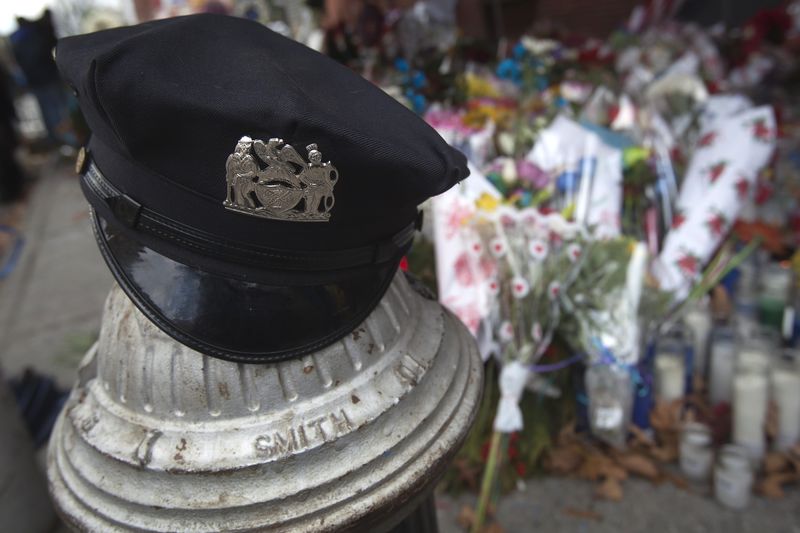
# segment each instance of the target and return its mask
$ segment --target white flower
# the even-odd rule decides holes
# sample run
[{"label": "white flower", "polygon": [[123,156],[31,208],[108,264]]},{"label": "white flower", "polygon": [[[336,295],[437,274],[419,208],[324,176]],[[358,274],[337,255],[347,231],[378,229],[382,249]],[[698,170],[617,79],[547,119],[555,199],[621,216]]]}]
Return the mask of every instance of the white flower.
[{"label": "white flower", "polygon": [[552,300],[559,297],[561,290],[561,286],[558,281],[554,281],[549,284],[548,289],[548,294]]},{"label": "white flower", "polygon": [[510,185],[514,183],[517,179],[517,172],[516,163],[514,159],[510,158],[506,158],[502,165],[501,171],[501,175],[502,179],[505,184]]},{"label": "white flower", "polygon": [[514,330],[513,326],[510,321],[504,321],[499,328],[498,334],[501,342],[510,342],[514,337]]},{"label": "white flower", "polygon": [[539,342],[542,338],[543,334],[541,324],[535,321],[531,329],[531,337],[535,342]]},{"label": "white flower", "polygon": [[499,293],[500,287],[499,282],[495,279],[491,279],[487,284],[488,292],[489,290],[490,295],[495,296]]},{"label": "white flower", "polygon": [[498,237],[494,237],[490,243],[490,250],[493,255],[497,258],[501,258],[505,255],[507,250],[504,240]]},{"label": "white flower", "polygon": [[530,255],[535,259],[539,261],[543,260],[546,256],[548,252],[548,245],[545,241],[538,239],[531,239],[529,243],[528,247]]},{"label": "white flower", "polygon": [[568,257],[572,262],[576,262],[580,258],[582,251],[581,247],[576,243],[572,243],[567,246],[566,251]]},{"label": "white flower", "polygon": [[511,285],[512,291],[513,296],[518,299],[524,298],[530,292],[530,287],[527,281],[523,277],[519,276],[515,276],[511,281]]},{"label": "white flower", "polygon": [[469,246],[469,250],[475,255],[481,255],[483,251],[483,246],[480,241],[474,240]]}]

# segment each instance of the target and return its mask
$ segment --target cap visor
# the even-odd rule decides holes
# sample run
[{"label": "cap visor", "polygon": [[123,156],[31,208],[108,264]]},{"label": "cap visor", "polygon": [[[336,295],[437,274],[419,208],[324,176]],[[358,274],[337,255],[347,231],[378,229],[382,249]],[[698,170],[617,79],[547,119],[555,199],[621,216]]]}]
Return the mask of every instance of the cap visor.
[{"label": "cap visor", "polygon": [[[239,279],[178,262],[141,243],[95,214],[93,218],[95,234],[103,256],[117,281],[138,308],[164,332],[179,342],[207,355],[230,361],[249,363],[275,362],[301,356],[318,350],[340,339],[355,329],[378,304],[389,286],[397,267],[396,261],[342,273],[317,285],[310,276],[287,285],[285,281],[269,284],[267,276],[259,276],[257,281]],[[285,273],[276,273],[276,279],[286,280]]]}]

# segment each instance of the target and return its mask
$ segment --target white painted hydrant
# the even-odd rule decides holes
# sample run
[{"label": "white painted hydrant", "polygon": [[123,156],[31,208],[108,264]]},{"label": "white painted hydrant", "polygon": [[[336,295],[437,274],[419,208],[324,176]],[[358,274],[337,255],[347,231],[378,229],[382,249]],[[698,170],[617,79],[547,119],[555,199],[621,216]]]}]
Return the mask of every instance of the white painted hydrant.
[{"label": "white painted hydrant", "polygon": [[387,531],[398,524],[425,500],[464,438],[474,418],[481,391],[482,366],[475,343],[465,328],[436,302],[421,297],[398,272],[382,301],[356,330],[333,345],[302,358],[274,364],[238,364],[207,357],[171,339],[145,318],[117,286],[106,301],[99,341],[87,354],[79,371],[79,379],[57,423],[50,442],[48,473],[52,496],[63,519],[76,530],[109,532],[116,531]]}]

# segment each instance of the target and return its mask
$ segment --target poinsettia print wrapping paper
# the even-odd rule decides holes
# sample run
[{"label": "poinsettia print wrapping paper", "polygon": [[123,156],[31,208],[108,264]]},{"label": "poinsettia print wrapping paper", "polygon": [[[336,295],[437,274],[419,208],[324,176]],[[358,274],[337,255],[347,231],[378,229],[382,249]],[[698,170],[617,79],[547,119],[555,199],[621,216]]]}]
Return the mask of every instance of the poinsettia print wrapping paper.
[{"label": "poinsettia print wrapping paper", "polygon": [[456,186],[442,194],[433,198],[433,220],[437,277],[439,300],[458,317],[479,340],[481,352],[485,357],[494,350],[491,332],[482,332],[484,319],[489,315],[493,296],[486,290],[487,282],[494,277],[494,262],[488,260],[483,245],[473,232],[467,231],[467,226],[476,214],[476,200],[485,194],[500,198],[496,189],[477,168],[470,163],[470,176]]},{"label": "poinsettia print wrapping paper", "polygon": [[680,299],[686,295],[708,261],[727,233],[750,194],[759,172],[769,162],[775,146],[776,126],[774,112],[770,106],[752,107],[741,111],[743,102],[720,101],[716,110],[713,99],[708,103],[713,109],[704,115],[705,120],[680,191],[672,228],[668,233],[654,271],[662,288],[674,292]]}]

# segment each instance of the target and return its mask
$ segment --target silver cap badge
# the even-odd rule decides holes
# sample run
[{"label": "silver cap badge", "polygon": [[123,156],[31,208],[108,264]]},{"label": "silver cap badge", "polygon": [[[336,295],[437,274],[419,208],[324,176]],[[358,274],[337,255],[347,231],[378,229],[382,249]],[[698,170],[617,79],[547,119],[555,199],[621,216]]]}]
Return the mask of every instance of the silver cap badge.
[{"label": "silver cap badge", "polygon": [[333,189],[339,177],[337,169],[329,162],[322,163],[322,154],[314,144],[307,145],[308,163],[303,159],[291,145],[285,144],[282,139],[272,138],[267,141],[242,137],[238,142],[234,152],[227,158],[226,167],[227,197],[222,204],[228,209],[244,214],[278,220],[309,222],[325,222],[329,220],[334,203]]}]

